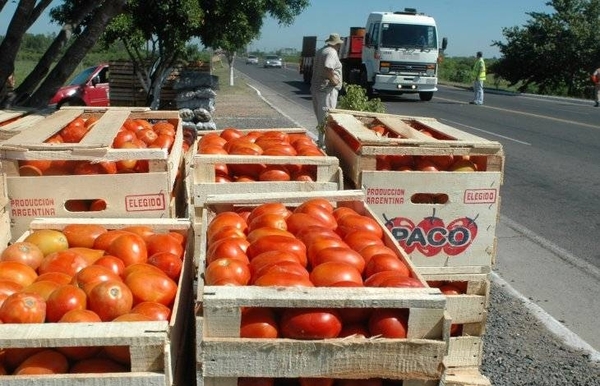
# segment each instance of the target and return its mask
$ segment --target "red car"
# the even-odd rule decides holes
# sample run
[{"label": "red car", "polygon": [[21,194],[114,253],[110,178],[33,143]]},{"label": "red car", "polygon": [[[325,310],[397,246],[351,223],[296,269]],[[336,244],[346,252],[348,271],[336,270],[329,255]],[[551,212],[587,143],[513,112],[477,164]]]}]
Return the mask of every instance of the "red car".
[{"label": "red car", "polygon": [[87,68],[76,76],[66,85],[60,88],[48,104],[55,105],[59,109],[63,106],[110,106],[109,89],[109,68],[108,64],[101,64],[97,66]]}]

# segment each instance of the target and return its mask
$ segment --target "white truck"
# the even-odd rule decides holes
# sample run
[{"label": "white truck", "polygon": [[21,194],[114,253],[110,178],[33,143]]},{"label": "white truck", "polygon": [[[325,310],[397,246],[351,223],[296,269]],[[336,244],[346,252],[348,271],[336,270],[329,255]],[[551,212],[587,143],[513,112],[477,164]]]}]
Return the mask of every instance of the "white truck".
[{"label": "white truck", "polygon": [[437,90],[438,77],[438,66],[440,55],[447,46],[447,38],[443,38],[440,45],[436,23],[434,18],[417,12],[415,8],[406,8],[402,12],[372,12],[368,17],[362,52],[362,60],[360,71],[360,83],[366,88],[368,95],[379,94],[397,94],[411,93],[418,94],[421,101],[430,101]]}]

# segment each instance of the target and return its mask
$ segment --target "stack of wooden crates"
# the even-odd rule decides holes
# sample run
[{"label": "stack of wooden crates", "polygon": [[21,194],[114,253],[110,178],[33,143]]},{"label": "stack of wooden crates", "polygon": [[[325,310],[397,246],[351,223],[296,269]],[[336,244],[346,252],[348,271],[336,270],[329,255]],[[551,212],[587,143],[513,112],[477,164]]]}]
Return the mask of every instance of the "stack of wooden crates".
[{"label": "stack of wooden crates", "polygon": [[[410,257],[418,272],[433,286],[448,283],[462,288],[462,294],[447,296],[447,311],[454,325],[458,325],[449,339],[448,352],[444,360],[446,374],[465,374],[464,385],[489,384],[486,378],[478,372],[481,364],[490,286],[490,276],[496,256],[496,226],[499,218],[500,190],[503,179],[504,157],[502,144],[469,134],[431,118],[335,110],[329,115],[326,131],[326,146],[328,154],[338,157],[349,187],[360,188],[365,192],[366,202],[391,232]],[[477,171],[432,169],[427,160],[470,158],[478,166]],[[402,169],[402,164],[407,160],[422,162],[415,170]],[[390,165],[389,159],[398,161],[399,165]]]},{"label": "stack of wooden crates", "polygon": [[[168,386],[188,384],[188,370],[193,364],[186,361],[191,350],[189,339],[193,302],[193,236],[189,218],[178,218],[178,206],[187,204],[177,199],[183,156],[181,121],[177,111],[149,111],[145,108],[104,108],[68,107],[44,116],[36,115],[34,119],[20,118],[1,127],[0,157],[2,164],[0,187],[1,222],[0,246],[3,250],[9,242],[21,241],[32,232],[39,229],[62,229],[68,224],[101,224],[109,230],[132,226],[149,227],[155,232],[177,232],[188,240],[172,316],[169,321],[129,323],[120,322],[84,323],[75,328],[63,323],[23,324],[0,324],[0,349],[21,348],[79,346],[128,346],[132,370],[126,373],[38,375],[34,378],[27,376],[0,376],[2,385],[15,386],[33,383],[61,386],[80,384],[104,386],[113,385],[145,385]],[[20,165],[27,161],[115,161],[132,159],[148,161],[148,170],[137,173],[73,175],[20,175]],[[114,149],[111,143],[126,119],[142,119],[151,122],[170,122],[176,129],[175,139],[170,151],[157,148],[135,149]],[[45,141],[76,118],[98,119],[80,143],[49,143]],[[103,210],[91,211],[68,203],[101,200],[107,205]]]}]

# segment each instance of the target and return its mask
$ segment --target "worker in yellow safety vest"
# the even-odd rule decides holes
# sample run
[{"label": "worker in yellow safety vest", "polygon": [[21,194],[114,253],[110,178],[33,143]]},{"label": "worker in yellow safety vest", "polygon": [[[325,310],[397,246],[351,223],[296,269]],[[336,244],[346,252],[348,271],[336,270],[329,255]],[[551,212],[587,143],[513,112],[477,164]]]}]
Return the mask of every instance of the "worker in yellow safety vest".
[{"label": "worker in yellow safety vest", "polygon": [[484,60],[483,55],[480,50],[476,55],[477,58],[473,66],[473,83],[474,99],[469,103],[476,105],[483,105],[484,99],[484,93],[483,84],[486,78],[486,69]]}]

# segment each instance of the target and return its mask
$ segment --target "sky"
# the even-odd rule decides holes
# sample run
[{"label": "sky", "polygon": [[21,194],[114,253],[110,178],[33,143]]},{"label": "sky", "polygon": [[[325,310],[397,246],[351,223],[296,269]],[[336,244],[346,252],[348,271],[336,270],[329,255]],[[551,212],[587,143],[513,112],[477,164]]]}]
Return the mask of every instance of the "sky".
[{"label": "sky", "polygon": [[[531,19],[527,12],[537,12],[552,13],[553,8],[546,5],[547,0],[416,0],[409,1],[388,0],[311,0],[311,5],[304,10],[290,26],[281,26],[273,19],[267,17],[261,31],[261,37],[249,45],[249,50],[274,51],[286,48],[301,49],[302,36],[315,35],[321,43],[332,33],[336,32],[343,36],[348,36],[351,27],[361,27],[365,25],[368,14],[374,11],[397,11],[407,7],[417,8],[418,12],[433,16],[437,21],[439,37],[448,37],[447,56],[474,56],[477,51],[482,51],[485,57],[500,57],[499,49],[491,44],[495,41],[504,41],[502,27],[524,26]],[[48,17],[44,16],[27,32],[37,34],[59,32],[59,26],[51,23]],[[16,6],[15,2],[9,1],[0,14],[0,35],[4,35]],[[54,0],[51,7],[61,2]]]}]

